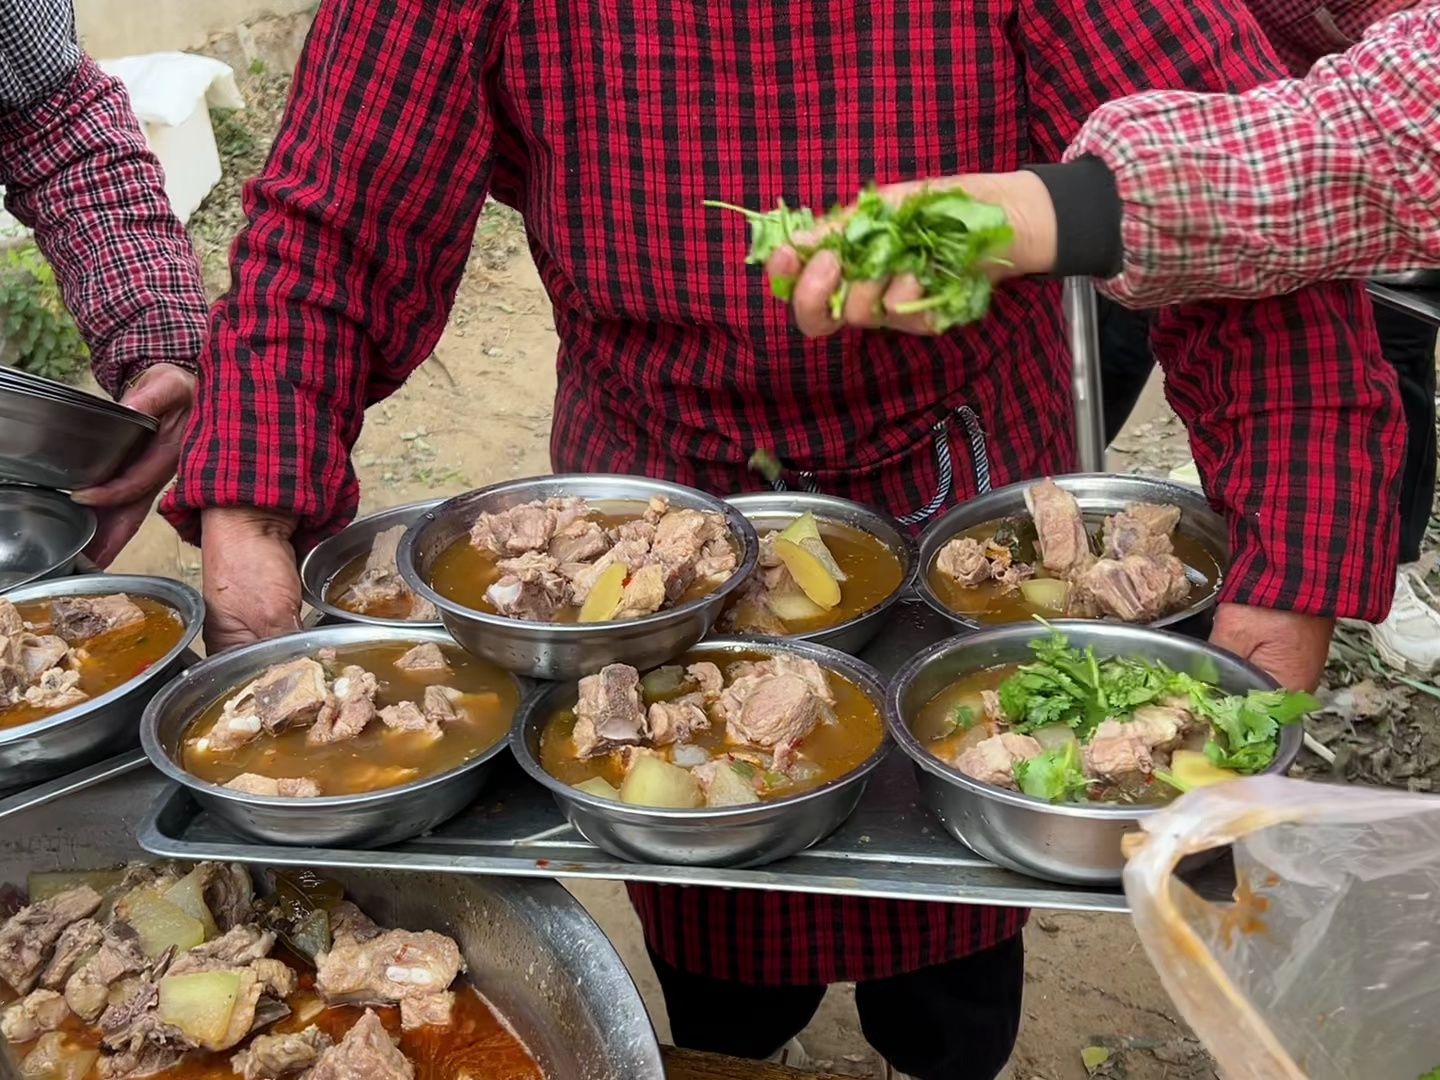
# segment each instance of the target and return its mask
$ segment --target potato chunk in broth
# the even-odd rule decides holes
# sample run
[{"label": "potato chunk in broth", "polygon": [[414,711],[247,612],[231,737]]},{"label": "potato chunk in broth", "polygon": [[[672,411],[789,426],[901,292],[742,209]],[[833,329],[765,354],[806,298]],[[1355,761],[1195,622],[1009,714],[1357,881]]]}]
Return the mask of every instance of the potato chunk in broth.
[{"label": "potato chunk in broth", "polygon": [[[582,705],[554,712],[541,731],[540,765],[555,778],[593,794],[604,794],[640,805],[667,806],[734,805],[782,798],[810,790],[847,775],[873,755],[885,735],[881,715],[863,689],[840,674],[799,658],[739,650],[721,655],[711,653],[688,655],[637,680],[635,670],[616,664],[594,677],[616,684],[602,687],[598,700],[607,717],[603,731],[577,714],[591,693],[582,685]],[[758,704],[762,696],[777,707],[768,714]],[[646,791],[662,793],[660,799],[647,798]],[[800,700],[785,695],[798,690]],[[629,707],[623,716],[617,702]],[[668,768],[655,769],[656,759]]]},{"label": "potato chunk in broth", "polygon": [[775,538],[795,522],[782,519],[757,517],[751,519],[761,537],[761,562],[726,610],[721,627],[738,632],[783,635],[812,633],[844,624],[882,603],[900,587],[904,573],[901,561],[882,540],[863,530],[837,520],[810,516],[816,535],[843,576],[838,579],[840,599],[833,607],[823,608],[812,601],[782,561],[772,555]]},{"label": "potato chunk in broth", "polygon": [[430,572],[430,585],[439,595],[471,609],[523,620],[555,623],[600,622],[634,618],[673,608],[711,594],[733,575],[741,551],[722,514],[673,506],[662,498],[645,503],[632,500],[585,501],[576,497],[534,501],[502,511],[480,515],[469,534],[456,540],[438,556]]},{"label": "potato chunk in broth", "polygon": [[[341,713],[323,742],[317,736],[317,718],[313,708],[273,733],[262,727],[247,739],[227,737],[226,702],[236,700],[242,688],[237,686],[212,702],[187,730],[182,740],[181,765],[199,778],[222,786],[246,777],[314,782],[319,790],[264,792],[259,784],[241,788],[258,794],[349,795],[389,788],[448,771],[486,751],[505,737],[519,701],[518,685],[512,675],[453,646],[437,646],[444,667],[409,671],[396,663],[416,649],[413,643],[387,643],[340,648],[322,660],[330,698],[357,694],[358,677],[347,672],[353,667],[374,675],[373,714],[357,734],[344,734],[345,713]],[[452,714],[432,723],[435,687],[446,687]],[[243,706],[232,708],[232,715],[244,715]]]}]

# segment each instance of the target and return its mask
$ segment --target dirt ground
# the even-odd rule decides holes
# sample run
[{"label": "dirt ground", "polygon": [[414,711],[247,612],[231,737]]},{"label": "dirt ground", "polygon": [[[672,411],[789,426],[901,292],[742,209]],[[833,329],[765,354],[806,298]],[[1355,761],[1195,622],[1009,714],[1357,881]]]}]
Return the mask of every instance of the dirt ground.
[{"label": "dirt ground", "polygon": [[[491,206],[482,220],[450,324],[434,355],[393,398],[370,411],[355,457],[362,493],[362,512],[464,490],[496,481],[549,471],[548,444],[555,381],[552,315],[513,213]],[[1113,1056],[1094,1076],[1118,1080],[1184,1080],[1214,1076],[1209,1061],[1174,1013],[1128,922],[1122,917],[1036,911],[1026,934],[1028,958],[1024,1022],[1013,1064],[1014,1080],[1081,1080],[1088,1075],[1080,1054],[1087,1046],[1104,1045]],[[287,81],[257,60],[256,40],[269,43],[273,71],[288,70],[304,30],[296,22],[273,19],[242,40],[223,42],[216,50],[239,69],[250,109],[217,125],[227,176],[191,225],[213,293],[227,286],[226,253],[240,221],[237,183],[260,167],[284,97]],[[1435,700],[1383,682],[1362,652],[1331,669],[1336,685],[1370,679],[1382,682],[1381,704],[1392,707],[1400,694],[1411,714],[1401,725],[1381,717],[1371,733],[1374,682],[1361,682],[1359,704],[1347,698],[1332,718],[1338,742],[1359,740],[1359,751],[1390,754],[1391,744],[1422,754],[1425,773],[1440,769]],[[1154,384],[1111,453],[1111,469],[1163,473],[1188,459],[1184,433]],[[849,987],[836,987],[802,1038],[819,1066],[856,1077],[880,1077],[880,1064],[860,1034]],[[663,1008],[640,938],[638,924],[618,884],[572,882],[572,890],[612,938],[639,983],[663,1039],[669,1036]],[[181,544],[165,524],[153,517],[114,568],[200,580],[198,551]],[[1410,781],[1428,791],[1428,777]]]}]

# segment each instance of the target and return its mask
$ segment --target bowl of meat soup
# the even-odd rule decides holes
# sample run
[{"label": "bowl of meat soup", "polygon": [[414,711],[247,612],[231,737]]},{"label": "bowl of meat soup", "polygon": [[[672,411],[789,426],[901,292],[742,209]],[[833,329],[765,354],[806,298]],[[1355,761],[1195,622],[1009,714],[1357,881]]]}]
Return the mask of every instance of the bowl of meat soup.
[{"label": "bowl of meat soup", "polygon": [[[1286,695],[1262,670],[1206,642],[1163,631],[1096,621],[1060,621],[1047,628],[1021,624],[948,639],[922,652],[900,670],[889,688],[886,719],[891,736],[914,763],[923,801],[952,835],[992,862],[1047,880],[1096,885],[1118,883],[1124,864],[1120,841],[1144,817],[1188,789],[1259,772],[1284,774],[1300,752],[1305,695]],[[1231,737],[1217,714],[1258,738],[1251,746]],[[1279,718],[1266,739],[1258,740],[1263,717]],[[1085,690],[1098,676],[1109,690],[1091,697]],[[1223,770],[1210,756],[1209,742],[1214,742]]]},{"label": "bowl of meat soup", "polygon": [[878,673],[844,653],[813,643],[759,637],[706,640],[672,663],[643,673],[626,664],[610,664],[592,676],[547,687],[525,703],[511,733],[511,749],[524,769],[552,793],[570,822],[592,843],[621,859],[682,865],[756,866],[793,855],[830,835],[850,814],[889,747],[882,720],[883,686]]},{"label": "bowl of meat soup", "polygon": [[464,648],[518,674],[553,680],[578,678],[614,661],[649,668],[680,654],[711,630],[729,597],[755,568],[759,540],[743,514],[723,501],[679,485],[639,477],[562,475],[507,482],[454,498],[425,513],[403,537],[398,555],[402,574],[414,593],[438,607],[443,625]]},{"label": "bowl of meat soup", "polygon": [[406,1080],[417,1076],[477,1080],[661,1080],[664,1066],[641,998],[618,955],[579,904],[554,882],[432,874],[393,876],[356,870],[332,876],[301,867],[257,872],[233,862],[123,864],[88,831],[67,849],[67,869],[38,867],[33,852],[0,851],[0,887],[27,908],[0,910],[0,945],[25,940],[25,949],[6,948],[0,962],[0,1073],[39,1079],[154,1076],[164,1080],[266,1079],[283,1076]]},{"label": "bowl of meat soup", "polygon": [[301,563],[300,574],[306,601],[326,623],[351,622],[379,626],[441,626],[438,610],[412,592],[400,575],[397,563],[398,546],[407,528],[422,515],[444,501],[437,499],[388,509],[358,520],[313,548]]},{"label": "bowl of meat soup", "polygon": [[959,627],[977,629],[1044,618],[1094,618],[1173,629],[1198,636],[1207,634],[1220,584],[1229,563],[1228,528],[1198,489],[1140,476],[1090,474],[1057,477],[1011,485],[960,505],[932,524],[920,538],[918,590],[929,605]]},{"label": "bowl of meat soup", "polygon": [[[756,570],[736,592],[718,623],[721,633],[792,637],[824,644],[852,654],[858,653],[882,626],[892,605],[912,584],[917,563],[915,545],[892,518],[870,507],[830,496],[800,492],[774,492],[734,496],[728,501],[748,518],[761,538]],[[784,557],[777,552],[783,539],[803,550],[786,547]],[[799,565],[799,577],[787,563],[786,558]]]},{"label": "bowl of meat soup", "polygon": [[89,509],[74,504],[65,493],[34,487],[0,484],[0,593],[34,582],[71,574],[79,556],[96,533],[96,518]]},{"label": "bowl of meat soup", "polygon": [[142,746],[155,766],[238,833],[263,842],[294,845],[376,847],[415,836],[456,814],[477,796],[502,748],[521,696],[521,685],[511,674],[458,648],[443,631],[350,625],[322,627],[252,645],[207,659],[168,686],[147,708],[141,727]]},{"label": "bowl of meat soup", "polygon": [[141,715],[147,702],[183,662],[204,621],[203,601],[191,587],[168,579],[123,575],[90,575],[53,579],[13,590],[0,597],[0,790],[28,786],[135,747]]}]

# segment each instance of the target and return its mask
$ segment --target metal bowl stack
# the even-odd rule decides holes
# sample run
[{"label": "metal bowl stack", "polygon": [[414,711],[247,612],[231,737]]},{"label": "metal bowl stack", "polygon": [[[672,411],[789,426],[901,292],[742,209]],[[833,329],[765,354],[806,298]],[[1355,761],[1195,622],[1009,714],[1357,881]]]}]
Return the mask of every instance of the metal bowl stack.
[{"label": "metal bowl stack", "polygon": [[[1223,518],[1210,505],[1201,491],[1172,482],[1139,476],[1111,474],[1078,474],[1052,477],[1056,485],[1075,497],[1087,522],[1119,513],[1132,503],[1167,503],[1180,508],[1182,515],[1176,532],[1197,541],[1214,559],[1222,574],[1230,567],[1228,528]],[[979,526],[1013,516],[1026,514],[1025,491],[1037,481],[1031,480],[1004,487],[956,507],[929,526],[920,538],[918,592],[933,609],[963,630],[984,630],[994,625],[968,617],[950,608],[929,584],[928,575],[938,554],[951,539]],[[1202,637],[1208,632],[1219,590],[1219,581],[1213,590],[1186,608],[1165,616],[1150,624]]]},{"label": "metal bowl stack", "polygon": [[148,704],[140,728],[141,743],[152,764],[167,778],[187,789],[196,801],[239,834],[264,844],[375,848],[417,836],[455,815],[477,796],[494,768],[493,759],[504,751],[506,739],[502,736],[488,749],[452,769],[397,786],[359,794],[298,798],[262,796],[234,790],[201,779],[182,767],[180,749],[186,730],[215,700],[230,696],[270,667],[304,657],[314,657],[322,649],[394,643],[455,645],[443,631],[419,627],[389,628],[358,625],[326,626],[264,641],[207,658],[170,683]]},{"label": "metal bowl stack", "polygon": [[[1138,828],[1138,820],[1159,809],[1112,804],[1053,804],[973,779],[929,752],[910,730],[921,707],[959,678],[996,666],[1024,663],[1034,658],[1029,643],[1046,632],[1042,628],[1021,624],[948,639],[925,650],[898,671],[890,687],[886,720],[891,735],[913,763],[923,801],[951,834],[985,859],[1045,880],[1098,886],[1119,883],[1124,865],[1120,839]],[[1134,656],[1161,661],[1175,671],[1195,675],[1229,693],[1276,689],[1276,682],[1254,666],[1217,647],[1181,635],[1117,623],[1062,620],[1052,625],[1078,649],[1094,646],[1097,657]],[[1276,758],[1265,772],[1283,774],[1298,756],[1304,733],[1298,723],[1282,729]]]},{"label": "metal bowl stack", "polygon": [[442,504],[441,498],[390,508],[357,520],[341,532],[325,540],[310,551],[301,564],[300,575],[306,601],[320,616],[320,624],[356,623],[385,627],[440,627],[442,623],[387,619],[350,611],[331,603],[328,595],[336,578],[357,560],[368,555],[376,536],[399,525],[411,526],[427,512]]},{"label": "metal bowl stack", "polygon": [[55,579],[25,586],[5,594],[5,599],[18,605],[65,596],[97,596],[121,593],[153,599],[175,610],[184,626],[180,639],[167,654],[140,674],[108,692],[44,718],[10,728],[0,728],[0,788],[10,789],[37,784],[134,747],[139,740],[139,725],[143,709],[163,684],[194,656],[187,651],[203,625],[204,604],[197,591],[182,583],[155,577],[98,574]]},{"label": "metal bowl stack", "polygon": [[883,626],[894,603],[911,589],[918,564],[915,544],[892,517],[874,509],[852,501],[822,494],[786,491],[749,494],[731,497],[727,501],[744,515],[757,530],[781,529],[808,511],[818,519],[836,521],[871,535],[884,544],[901,564],[901,582],[890,594],[869,609],[836,626],[791,636],[795,638],[827,645],[853,655],[859,653]]},{"label": "metal bowl stack", "polygon": [[21,485],[0,485],[0,593],[35,582],[71,573],[80,554],[93,537],[96,530],[96,518],[89,509],[76,505],[63,493]]},{"label": "metal bowl stack", "polygon": [[[758,535],[741,512],[724,501],[682,485],[640,477],[612,475],[557,475],[506,482],[453,498],[424,514],[408,531],[401,543],[398,562],[409,588],[438,607],[444,626],[463,648],[514,673],[550,680],[573,680],[610,663],[628,663],[642,670],[662,664],[683,652],[710,632],[730,596],[754,569],[758,556]],[[506,510],[527,502],[568,496],[580,497],[602,508],[610,502],[644,503],[653,497],[665,497],[674,508],[690,508],[723,515],[740,550],[737,568],[730,578],[708,595],[634,619],[583,624],[543,622],[511,618],[465,606],[436,591],[429,582],[438,556],[467,535],[479,514]]]},{"label": "metal bowl stack", "polygon": [[[633,861],[692,866],[755,866],[777,861],[818,843],[842,824],[858,804],[869,778],[891,748],[887,736],[865,761],[845,775],[813,789],[789,797],[735,807],[671,809],[626,804],[581,792],[551,775],[540,763],[539,741],[545,724],[559,710],[574,707],[579,694],[575,682],[548,687],[523,702],[509,738],[512,752],[528,775],[550,791],[571,824],[594,845],[617,857]],[[688,650],[688,659],[722,661],[739,653],[787,654],[810,659],[857,685],[879,710],[884,708],[884,683],[874,669],[832,648],[790,639],[758,638],[710,639]]]},{"label": "metal bowl stack", "polygon": [[0,479],[67,491],[97,485],[111,479],[144,447],[159,429],[155,419],[98,396],[12,368],[0,367]]}]

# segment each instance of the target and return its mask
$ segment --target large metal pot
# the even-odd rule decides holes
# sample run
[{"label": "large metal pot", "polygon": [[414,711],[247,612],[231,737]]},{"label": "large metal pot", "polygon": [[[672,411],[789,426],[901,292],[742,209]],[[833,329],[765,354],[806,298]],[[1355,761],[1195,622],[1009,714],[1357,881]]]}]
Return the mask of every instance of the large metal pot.
[{"label": "large metal pot", "polygon": [[[427,512],[408,530],[399,550],[399,566],[408,585],[439,608],[444,626],[464,648],[513,672],[549,680],[574,679],[615,661],[645,668],[660,665],[680,654],[710,631],[732,593],[754,569],[758,555],[758,537],[744,515],[724,501],[684,486],[641,477],[602,475],[561,475],[512,481],[456,497]],[[590,624],[563,624],[514,619],[467,607],[433,590],[429,580],[436,559],[457,540],[465,536],[480,513],[501,511],[530,501],[575,495],[597,504],[647,501],[653,497],[666,497],[673,506],[722,514],[741,549],[737,570],[725,583],[704,597],[639,618]]]},{"label": "large metal pot", "polygon": [[866,611],[834,627],[793,635],[795,639],[810,641],[856,655],[870,642],[885,623],[893,606],[912,586],[917,567],[916,546],[894,518],[870,507],[848,500],[816,493],[787,491],[748,494],[730,497],[727,501],[743,513],[757,530],[781,529],[806,512],[859,529],[884,543],[901,563],[901,581],[892,593]]},{"label": "large metal pot", "polygon": [[169,678],[195,657],[187,650],[204,625],[204,604],[199,594],[187,585],[161,577],[97,574],[51,579],[6,592],[5,599],[18,605],[65,596],[94,596],[121,593],[153,599],[174,609],[184,625],[179,640],[164,656],[144,672],[111,691],[50,716],[20,726],[0,729],[0,790],[31,786],[132,748],[139,742],[139,725],[145,706]]},{"label": "large metal pot", "polygon": [[[573,682],[545,688],[522,705],[510,737],[511,751],[527,773],[550,791],[571,824],[597,847],[621,859],[674,865],[746,867],[766,864],[794,854],[822,840],[842,824],[857,805],[870,776],[891,748],[885,737],[872,755],[850,773],[812,790],[781,799],[735,807],[712,807],[689,810],[634,806],[580,792],[549,774],[539,763],[539,740],[545,724],[557,710],[573,707],[579,694]],[[883,682],[872,668],[835,649],[789,639],[755,637],[707,640],[689,649],[686,656],[723,663],[739,652],[786,653],[807,658],[855,683],[881,710],[884,706]]]},{"label": "large metal pot", "polygon": [[[616,952],[578,902],[554,882],[435,874],[400,874],[365,871],[324,872],[342,882],[359,905],[382,924],[444,932],[456,937],[466,960],[469,979],[532,1050],[549,1080],[663,1080],[664,1072],[654,1032],[637,989]],[[159,794],[164,779],[153,770],[141,769],[50,803],[7,816],[0,834],[0,882],[23,883],[31,870],[92,869],[148,858],[134,842],[136,822]],[[0,1048],[0,1075],[9,1063]]]},{"label": "large metal pot", "polygon": [[[1028,644],[1045,632],[1030,625],[1014,625],[941,641],[921,653],[898,671],[889,691],[886,721],[892,737],[914,764],[923,801],[951,834],[984,858],[1014,870],[1051,881],[1096,885],[1118,884],[1124,865],[1120,839],[1154,810],[1120,805],[1057,805],[976,781],[928,752],[910,729],[920,707],[955,680],[980,670],[1034,659]],[[1210,682],[1231,693],[1274,689],[1277,684],[1258,668],[1213,645],[1175,634],[1108,622],[1061,621],[1054,624],[1079,649],[1093,645],[1099,658],[1123,655],[1143,656]],[[1276,757],[1266,772],[1283,774],[1296,759],[1304,736],[1299,724],[1283,729]]]},{"label": "large metal pot", "polygon": [[398,525],[409,526],[424,513],[439,505],[444,500],[434,499],[387,509],[355,521],[341,532],[325,540],[310,551],[301,563],[300,575],[306,601],[321,617],[316,621],[328,624],[347,623],[394,627],[439,627],[441,623],[388,619],[348,611],[329,602],[327,595],[334,579],[357,559],[368,555],[376,536]]},{"label": "large metal pot", "polygon": [[[1224,519],[1211,508],[1203,493],[1191,487],[1148,477],[1112,474],[1079,474],[1053,477],[1055,484],[1075,497],[1088,522],[1118,513],[1133,503],[1167,503],[1181,508],[1182,516],[1176,531],[1198,542],[1213,556],[1223,578],[1230,561],[1228,530]],[[1024,495],[1034,480],[1013,484],[961,504],[931,524],[920,537],[917,590],[928,605],[957,626],[969,630],[983,630],[992,626],[951,610],[929,584],[928,575],[939,552],[951,539],[977,526],[1027,512]],[[1214,590],[1184,609],[1152,622],[1154,628],[1168,627],[1178,632],[1203,637],[1209,632],[1219,588],[1219,580]]]},{"label": "large metal pot", "polygon": [[389,642],[430,642],[454,648],[454,644],[443,631],[418,628],[387,628],[351,624],[316,628],[254,644],[206,659],[169,684],[147,707],[140,728],[141,743],[152,764],[171,780],[189,790],[197,802],[241,835],[266,843],[323,847],[379,847],[418,835],[455,815],[477,797],[493,769],[493,759],[503,752],[506,740],[502,737],[492,747],[453,769],[405,784],[364,794],[295,798],[252,795],[201,780],[180,765],[180,746],[186,729],[216,699],[242,687],[268,667],[304,656],[313,657],[321,649]]}]

